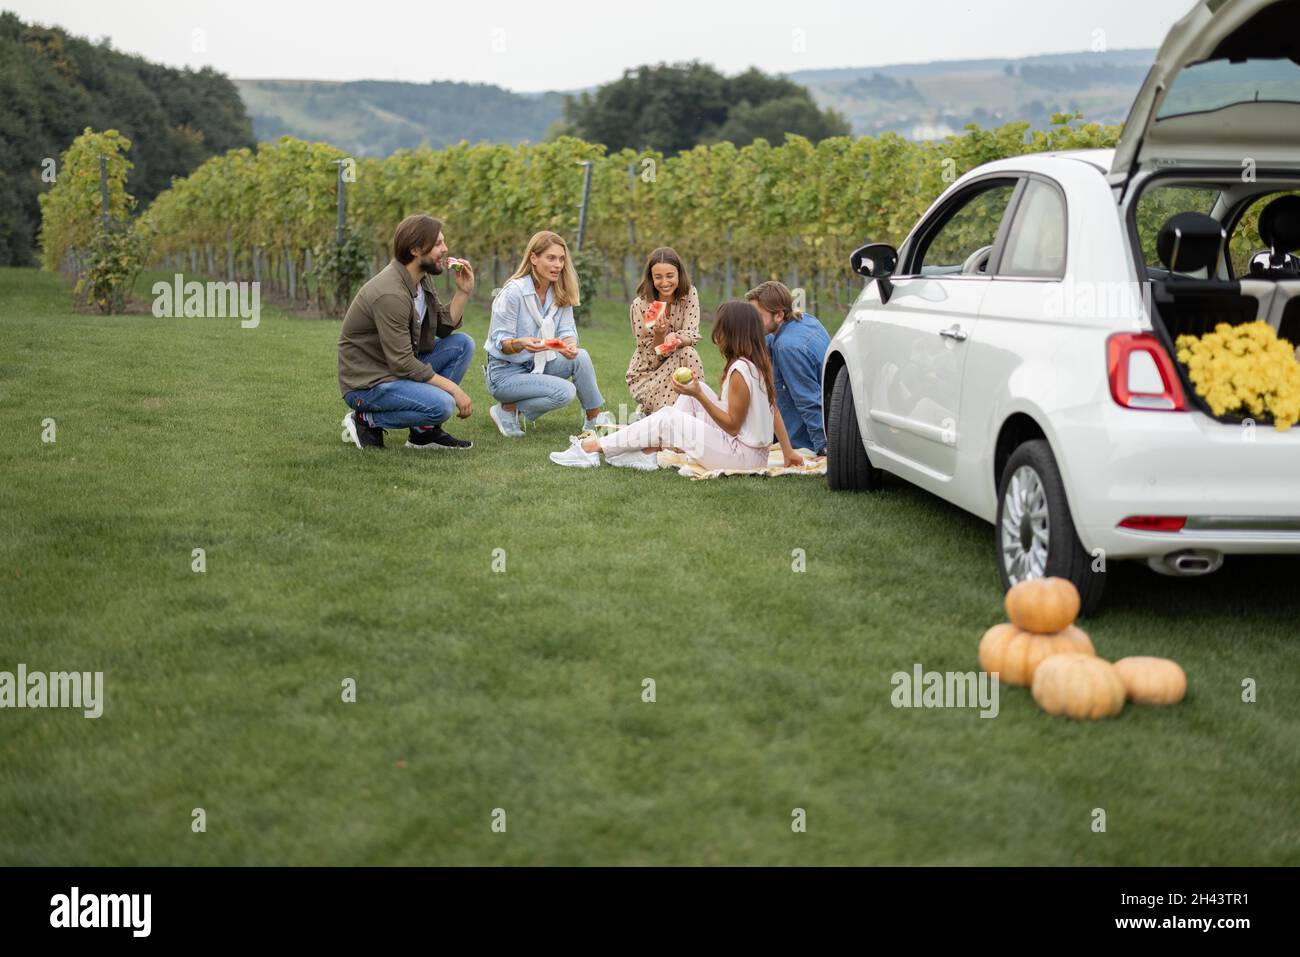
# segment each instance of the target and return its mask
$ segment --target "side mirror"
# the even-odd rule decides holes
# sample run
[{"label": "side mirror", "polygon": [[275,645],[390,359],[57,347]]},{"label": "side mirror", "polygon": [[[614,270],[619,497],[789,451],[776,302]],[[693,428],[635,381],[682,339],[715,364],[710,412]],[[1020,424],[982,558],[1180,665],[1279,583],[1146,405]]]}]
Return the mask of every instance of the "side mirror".
[{"label": "side mirror", "polygon": [[897,267],[898,253],[894,247],[886,243],[869,243],[854,251],[850,258],[850,267],[855,273],[867,278],[868,282],[874,280],[878,282],[882,302],[888,302],[893,287],[888,278]]},{"label": "side mirror", "polygon": [[898,254],[895,248],[885,243],[869,243],[852,252],[850,259],[850,265],[853,271],[869,279],[885,278],[892,274],[897,265]]}]

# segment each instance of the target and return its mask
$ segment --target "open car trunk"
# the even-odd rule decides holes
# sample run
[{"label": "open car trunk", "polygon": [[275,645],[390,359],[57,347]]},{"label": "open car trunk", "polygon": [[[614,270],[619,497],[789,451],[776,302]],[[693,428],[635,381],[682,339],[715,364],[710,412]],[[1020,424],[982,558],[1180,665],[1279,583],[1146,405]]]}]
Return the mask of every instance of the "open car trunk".
[{"label": "open car trunk", "polygon": [[[1132,192],[1142,192],[1154,174],[1196,175],[1212,181],[1231,177],[1237,182],[1255,182],[1253,175],[1287,178],[1300,171],[1300,0],[1200,0],[1169,31],[1134,102],[1117,145],[1108,179],[1123,203],[1136,205]],[[1204,335],[1221,322],[1236,326],[1262,318],[1293,344],[1300,343],[1300,276],[1230,279],[1220,266],[1227,244],[1220,227],[1203,215],[1173,233],[1179,240],[1200,242],[1196,255],[1161,255],[1170,271],[1151,271],[1152,317],[1190,403],[1213,416],[1206,401],[1195,393],[1186,368],[1176,360],[1176,341],[1179,335]],[[1241,416],[1227,415],[1221,421],[1240,422]]]},{"label": "open car trunk", "polygon": [[1294,346],[1300,343],[1300,280],[1282,282],[1246,279],[1238,281],[1217,283],[1221,290],[1209,292],[1202,288],[1210,284],[1199,281],[1193,281],[1180,285],[1177,280],[1156,283],[1153,287],[1153,306],[1157,319],[1173,340],[1182,335],[1203,335],[1212,331],[1220,322],[1235,326],[1263,319],[1275,328],[1280,338],[1286,339]]},{"label": "open car trunk", "polygon": [[1163,339],[1188,401],[1205,414],[1222,422],[1239,425],[1245,415],[1232,413],[1216,416],[1206,400],[1196,392],[1187,367],[1177,359],[1177,339],[1183,335],[1200,336],[1212,331],[1220,322],[1235,326],[1263,319],[1276,329],[1279,337],[1300,348],[1300,279],[1283,281],[1252,279],[1221,281],[1171,278],[1152,282],[1152,316],[1157,335]]},{"label": "open car trunk", "polygon": [[1109,179],[1113,186],[1124,189],[1135,173],[1160,167],[1245,168],[1248,163],[1260,169],[1300,169],[1300,0],[1200,0],[1168,33],[1126,119],[1115,153]]}]

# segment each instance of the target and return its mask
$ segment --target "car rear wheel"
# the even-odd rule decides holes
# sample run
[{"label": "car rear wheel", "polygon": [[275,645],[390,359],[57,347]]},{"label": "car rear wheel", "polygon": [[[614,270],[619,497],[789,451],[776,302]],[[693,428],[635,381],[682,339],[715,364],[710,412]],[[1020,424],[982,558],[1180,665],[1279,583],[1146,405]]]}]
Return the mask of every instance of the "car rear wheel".
[{"label": "car rear wheel", "polygon": [[833,490],[874,490],[882,485],[881,470],[872,466],[866,451],[856,415],[848,367],[841,367],[838,371],[832,387],[827,418],[827,475],[829,487]]},{"label": "car rear wheel", "polygon": [[1023,580],[1042,577],[1060,577],[1070,580],[1080,592],[1082,614],[1094,612],[1100,603],[1105,584],[1104,564],[1095,572],[1092,556],[1085,550],[1076,533],[1060,472],[1047,441],[1036,439],[1021,444],[1008,459],[1001,476],[995,534],[999,572],[1005,589]]}]

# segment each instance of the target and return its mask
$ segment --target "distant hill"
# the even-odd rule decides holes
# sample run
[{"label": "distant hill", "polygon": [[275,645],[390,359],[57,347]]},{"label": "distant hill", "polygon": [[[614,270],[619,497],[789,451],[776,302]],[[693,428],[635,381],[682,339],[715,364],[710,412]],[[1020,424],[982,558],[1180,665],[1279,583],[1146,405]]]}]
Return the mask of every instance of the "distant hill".
[{"label": "distant hill", "polygon": [[1081,112],[1088,121],[1121,124],[1157,52],[1153,48],[1092,53],[1050,54],[1017,59],[987,59],[802,71],[790,74],[789,78],[807,87],[820,107],[830,107],[846,115],[856,135],[876,135],[889,130],[911,139],[933,139],[961,129],[966,122],[993,125],[1024,119],[1036,127],[1045,126],[1054,112]]},{"label": "distant hill", "polygon": [[[830,107],[845,115],[857,136],[893,131],[911,139],[929,139],[955,132],[968,122],[992,125],[1019,119],[1044,127],[1054,112],[1082,112],[1087,120],[1120,124],[1155,55],[1154,49],[1043,55],[1017,59],[987,59],[800,71],[787,76],[809,89],[819,107]],[[520,94],[492,85],[439,82],[424,84],[380,81],[246,80],[235,80],[259,140],[273,140],[284,134],[329,142],[359,156],[383,156],[424,143],[437,147],[459,142],[538,142],[562,115],[564,92]]]},{"label": "distant hill", "polygon": [[564,98],[561,93],[519,94],[492,85],[440,82],[423,84],[383,81],[334,82],[313,80],[271,80],[245,79],[235,80],[259,141],[275,140],[284,135],[329,143],[358,156],[387,156],[399,149],[421,146],[442,147],[463,140],[509,143],[542,141],[550,124],[560,118]]}]

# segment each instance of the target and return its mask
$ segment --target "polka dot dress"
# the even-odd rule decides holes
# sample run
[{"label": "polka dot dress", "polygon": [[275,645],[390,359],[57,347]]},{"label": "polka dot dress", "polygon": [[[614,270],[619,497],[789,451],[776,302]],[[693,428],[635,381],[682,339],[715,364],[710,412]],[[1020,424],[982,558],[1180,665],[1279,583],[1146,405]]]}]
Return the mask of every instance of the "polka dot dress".
[{"label": "polka dot dress", "polygon": [[667,322],[667,331],[676,333],[687,345],[680,346],[666,357],[660,357],[655,351],[655,335],[645,328],[644,317],[650,304],[638,296],[630,306],[629,317],[636,344],[626,375],[626,380],[633,397],[647,415],[676,402],[680,395],[673,387],[670,377],[677,368],[688,367],[702,378],[704,371],[696,346],[699,342],[700,307],[697,291],[693,286],[687,296],[671,304],[659,322]]}]

